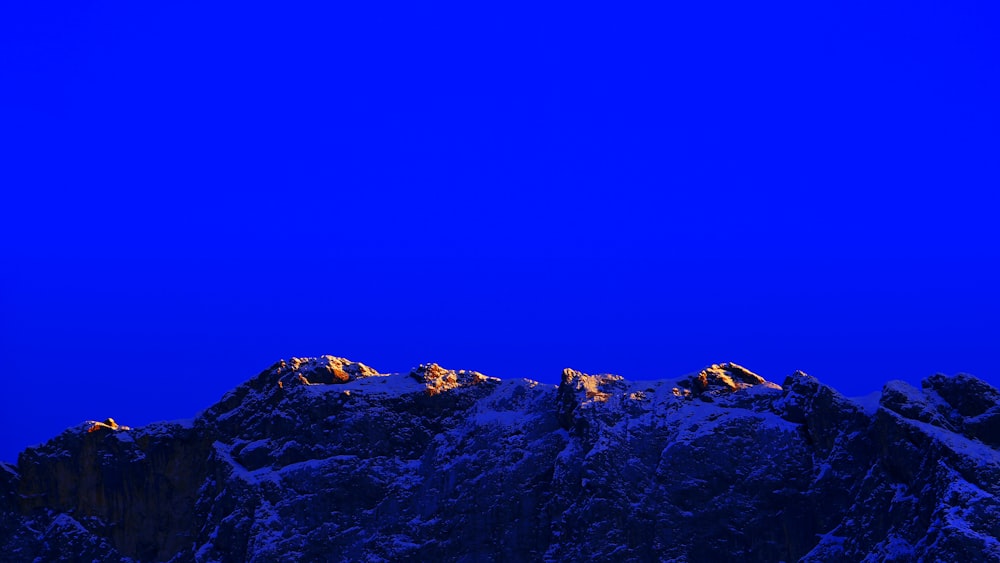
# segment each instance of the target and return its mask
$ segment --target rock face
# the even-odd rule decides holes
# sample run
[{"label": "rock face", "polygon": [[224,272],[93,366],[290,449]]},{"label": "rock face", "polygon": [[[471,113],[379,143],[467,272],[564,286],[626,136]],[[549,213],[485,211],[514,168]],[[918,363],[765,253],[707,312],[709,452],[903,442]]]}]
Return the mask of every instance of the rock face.
[{"label": "rock face", "polygon": [[581,561],[1000,561],[1000,392],[970,375],[929,377],[920,391],[901,382],[888,382],[877,402],[854,402],[799,371],[778,386],[735,364],[714,365],[695,375],[670,381],[630,382],[618,376],[565,371],[558,387],[424,365],[407,374],[382,375],[364,364],[328,357],[280,362],[234,390],[190,423],[161,423],[133,429],[111,423],[85,423],[21,454],[16,466],[0,463],[0,549],[5,561]]}]

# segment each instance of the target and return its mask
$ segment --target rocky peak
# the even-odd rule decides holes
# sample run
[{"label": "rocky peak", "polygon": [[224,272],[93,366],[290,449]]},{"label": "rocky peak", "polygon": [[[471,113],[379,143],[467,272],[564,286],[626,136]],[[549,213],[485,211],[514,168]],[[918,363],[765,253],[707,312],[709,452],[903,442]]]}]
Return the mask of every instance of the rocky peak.
[{"label": "rocky peak", "polygon": [[130,427],[117,424],[113,418],[107,418],[104,422],[92,421],[86,421],[90,425],[87,431],[88,433],[102,430],[119,431],[124,431],[131,430]]},{"label": "rocky peak", "polygon": [[627,386],[621,376],[609,374],[589,375],[567,367],[563,372],[557,391],[557,417],[561,426],[567,429],[573,426],[575,419],[573,415],[577,408],[607,401],[615,392],[624,390]]},{"label": "rocky peak", "polygon": [[589,375],[569,368],[563,370],[559,387],[560,392],[577,396],[585,400],[592,400],[598,402],[605,402],[616,389],[625,389],[624,378],[618,375],[608,374]]},{"label": "rocky peak", "polygon": [[884,386],[880,400],[881,406],[905,418],[929,424],[993,446],[1000,446],[1000,392],[989,384],[967,374],[959,374],[953,377],[937,374],[923,380],[919,390],[902,381],[890,381]]},{"label": "rocky peak", "polygon": [[953,416],[953,409],[935,393],[922,391],[903,381],[894,380],[886,383],[883,387],[879,401],[879,405],[908,419],[920,421],[953,431],[959,430],[954,426],[960,422]]},{"label": "rocky peak", "polygon": [[435,363],[422,364],[409,373],[411,377],[423,385],[427,395],[431,396],[460,387],[465,387],[490,382],[500,382],[498,378],[489,377],[475,371],[459,370],[448,370]]},{"label": "rocky peak", "polygon": [[953,377],[940,374],[936,374],[927,378],[922,381],[922,388],[932,392],[940,397],[962,417],[974,417],[979,416],[996,407],[1000,399],[1000,392],[989,384],[971,375],[961,373]]},{"label": "rocky peak", "polygon": [[527,380],[499,380],[480,373],[425,364],[405,374],[383,374],[345,358],[323,357],[279,362],[226,395],[190,423],[159,423],[129,430],[112,420],[83,423],[20,455],[16,468],[0,463],[0,550],[5,561],[65,560],[140,561],[426,560],[795,561],[999,561],[1000,431],[996,390],[971,376],[933,376],[918,390],[898,381],[886,384],[878,404],[856,402],[810,376],[797,371],[778,386],[735,364],[718,364],[679,380],[631,382],[619,376],[564,370],[558,387]]},{"label": "rocky peak", "polygon": [[679,387],[688,391],[694,396],[709,402],[722,395],[727,395],[736,391],[759,385],[774,389],[781,390],[780,386],[767,381],[762,377],[735,363],[728,362],[721,364],[714,364],[695,375],[683,379],[678,382]]},{"label": "rocky peak", "polygon": [[316,358],[292,358],[290,362],[281,361],[272,368],[277,375],[277,380],[280,386],[291,384],[341,384],[358,378],[375,376],[380,375],[377,371],[367,365],[342,358],[327,355]]}]

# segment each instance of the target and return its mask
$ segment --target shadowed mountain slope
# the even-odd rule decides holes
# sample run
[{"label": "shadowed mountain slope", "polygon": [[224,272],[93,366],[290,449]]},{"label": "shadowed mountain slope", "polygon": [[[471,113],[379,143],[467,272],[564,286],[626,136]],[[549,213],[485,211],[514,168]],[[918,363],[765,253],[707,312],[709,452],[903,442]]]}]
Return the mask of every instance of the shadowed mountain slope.
[{"label": "shadowed mountain slope", "polygon": [[614,375],[589,375],[566,369],[558,386],[423,365],[407,374],[382,374],[363,364],[328,356],[279,362],[232,391],[192,421],[159,423],[131,429],[109,421],[84,423],[21,453],[16,465],[0,464],[0,548],[6,560],[199,561],[800,561],[1000,561],[1000,392],[972,376],[931,376],[919,390],[899,381],[887,382],[878,400],[852,401],[800,371],[776,385],[735,364],[714,365],[697,374],[672,380],[631,382]]}]

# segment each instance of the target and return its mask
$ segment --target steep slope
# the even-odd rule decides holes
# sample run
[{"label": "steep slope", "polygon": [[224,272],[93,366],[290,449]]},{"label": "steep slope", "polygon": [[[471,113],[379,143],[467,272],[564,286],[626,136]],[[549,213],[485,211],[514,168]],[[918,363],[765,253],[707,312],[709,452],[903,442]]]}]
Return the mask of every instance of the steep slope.
[{"label": "steep slope", "polygon": [[237,388],[190,423],[161,423],[135,429],[87,422],[21,454],[17,466],[0,465],[0,549],[10,560],[201,561],[556,561],[596,559],[618,561],[1000,561],[1000,451],[1000,392],[972,376],[932,376],[919,391],[899,382],[887,383],[876,406],[853,402],[806,374],[795,373],[778,386],[735,364],[714,365],[693,376],[668,381],[630,382],[613,375],[589,375],[566,369],[558,387],[424,365],[407,374],[383,375],[363,364],[326,356],[280,362]]}]

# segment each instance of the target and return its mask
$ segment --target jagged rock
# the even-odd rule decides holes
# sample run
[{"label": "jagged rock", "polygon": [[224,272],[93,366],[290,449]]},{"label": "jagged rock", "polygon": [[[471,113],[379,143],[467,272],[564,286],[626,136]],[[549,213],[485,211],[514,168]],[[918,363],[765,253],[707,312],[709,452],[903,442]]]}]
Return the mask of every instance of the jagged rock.
[{"label": "jagged rock", "polygon": [[89,427],[87,430],[88,433],[102,430],[115,431],[124,431],[131,430],[130,427],[117,424],[113,418],[107,418],[104,422],[92,421],[88,421]]},{"label": "jagged rock", "polygon": [[584,418],[574,417],[574,413],[578,407],[585,409],[592,406],[596,403],[602,403],[608,400],[617,388],[618,391],[625,389],[622,376],[608,374],[596,375],[589,375],[567,368],[563,372],[560,384],[557,391],[557,417],[561,426],[566,429],[570,429],[577,421],[584,421]]},{"label": "jagged rock", "polygon": [[269,371],[277,376],[277,381],[281,388],[287,383],[316,384],[328,384],[345,383],[353,379],[380,375],[377,371],[364,364],[337,357],[327,355],[317,358],[293,358],[287,363],[283,360],[274,366]]},{"label": "jagged rock", "polygon": [[487,382],[498,382],[499,379],[486,376],[478,372],[462,370],[457,371],[447,370],[434,363],[423,365],[412,371],[410,375],[417,381],[425,385],[425,391],[428,396],[432,396],[460,387],[474,385]]},{"label": "jagged rock", "polygon": [[719,364],[681,379],[635,383],[615,375],[589,375],[567,368],[558,387],[527,380],[501,380],[426,363],[407,374],[383,375],[363,364],[326,356],[279,362],[227,394],[190,423],[164,423],[128,430],[111,420],[85,423],[21,454],[16,467],[0,463],[0,549],[5,561],[66,560],[137,561],[568,561],[1000,561],[1000,451],[1000,392],[970,376],[928,378],[919,390],[897,381],[886,384],[877,403],[849,399],[799,371],[778,386],[736,364]]},{"label": "jagged rock", "polygon": [[936,374],[925,379],[921,384],[924,389],[931,390],[943,399],[963,417],[974,417],[982,414],[991,408],[996,407],[1000,398],[1000,392],[985,382],[967,374],[959,374],[954,377],[949,377],[942,374]]},{"label": "jagged rock", "polygon": [[879,403],[883,407],[909,419],[927,423],[952,431],[960,431],[955,425],[961,425],[961,421],[951,412],[951,408],[934,393],[926,394],[901,381],[889,381],[883,388]]}]

